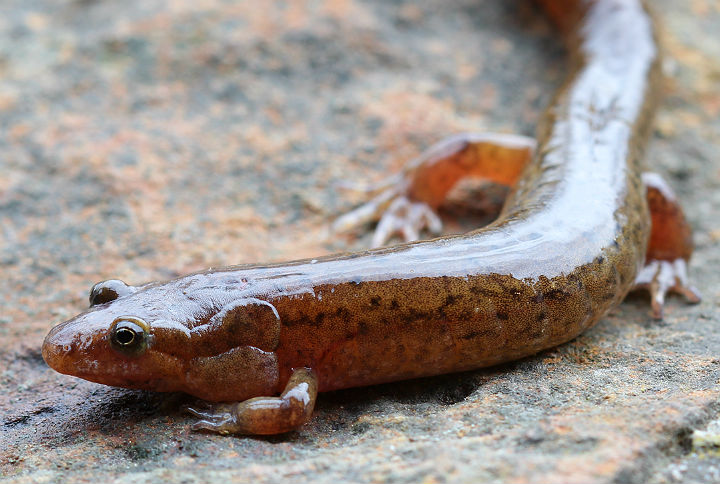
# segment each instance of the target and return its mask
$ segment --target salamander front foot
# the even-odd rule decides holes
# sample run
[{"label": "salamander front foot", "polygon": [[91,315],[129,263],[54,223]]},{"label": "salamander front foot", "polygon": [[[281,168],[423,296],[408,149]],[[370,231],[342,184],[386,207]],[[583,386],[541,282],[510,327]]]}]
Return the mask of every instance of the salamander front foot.
[{"label": "salamander front foot", "polygon": [[369,222],[379,221],[372,242],[373,247],[384,245],[396,234],[400,234],[406,243],[419,239],[424,229],[437,236],[442,230],[442,223],[436,212],[457,182],[466,177],[482,178],[506,186],[513,185],[521,172],[530,160],[535,147],[535,141],[527,137],[494,133],[465,133],[447,138],[435,144],[416,158],[408,162],[401,173],[396,174],[372,188],[363,191],[374,194],[374,198],[356,209],[338,218],[332,226],[334,232],[345,231]]},{"label": "salamander front foot", "polygon": [[648,289],[651,299],[651,314],[654,319],[663,320],[663,309],[666,293],[673,292],[682,295],[690,303],[698,303],[702,300],[699,291],[689,283],[687,272],[687,262],[682,258],[671,261],[663,260],[650,260],[638,274],[635,281],[635,289]]},{"label": "salamander front foot", "polygon": [[433,234],[440,234],[442,230],[442,222],[433,209],[426,202],[411,200],[407,194],[410,180],[400,177],[393,177],[394,184],[386,187],[371,200],[338,218],[332,226],[333,232],[342,232],[372,221],[378,221],[371,243],[372,248],[384,245],[396,234],[400,234],[405,242],[418,240],[422,231],[426,229]]},{"label": "salamander front foot", "polygon": [[[418,240],[422,231],[426,229],[433,234],[438,235],[442,230],[442,222],[433,209],[423,202],[415,202],[404,196],[396,196],[386,208],[382,207],[377,208],[362,206],[338,219],[334,228],[336,232],[341,227],[348,227],[361,224],[367,221],[363,214],[369,207],[373,212],[373,218],[380,218],[372,238],[371,247],[378,247],[384,245],[396,234],[401,234],[405,242]],[[367,205],[374,205],[373,200]]]},{"label": "salamander front foot", "polygon": [[308,421],[312,414],[317,395],[317,378],[311,369],[301,368],[294,371],[283,392],[279,397],[259,397],[236,403],[209,404],[206,408],[200,409],[185,407],[186,411],[201,419],[192,426],[193,430],[205,430],[222,434],[248,434],[267,435],[283,433],[297,429]]}]

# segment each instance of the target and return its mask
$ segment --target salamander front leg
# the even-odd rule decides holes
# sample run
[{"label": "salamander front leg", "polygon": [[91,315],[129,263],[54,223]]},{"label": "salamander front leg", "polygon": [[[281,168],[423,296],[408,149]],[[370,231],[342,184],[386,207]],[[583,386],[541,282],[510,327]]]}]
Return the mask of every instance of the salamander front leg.
[{"label": "salamander front leg", "polygon": [[693,249],[690,227],[671,189],[657,173],[643,173],[643,181],[646,186],[648,203],[652,220],[651,236],[648,246],[645,265],[635,279],[635,289],[648,289],[651,299],[651,315],[656,319],[662,319],[666,293],[674,292],[684,296],[689,303],[698,303],[701,299],[699,291],[690,284],[687,272],[687,265]]},{"label": "salamander front leg", "polygon": [[372,242],[373,247],[383,245],[396,233],[400,233],[406,242],[419,239],[421,230],[426,229],[437,235],[442,229],[442,224],[436,212],[456,183],[466,177],[482,178],[507,186],[512,186],[532,157],[536,143],[531,137],[491,133],[467,133],[454,136],[441,141],[407,164],[401,173],[393,176],[375,190],[375,197],[363,205],[337,219],[332,227],[335,232],[344,231],[370,221],[379,221]]},{"label": "salamander front leg", "polygon": [[317,378],[311,369],[301,368],[295,370],[289,380],[283,393],[278,397],[257,397],[239,403],[211,405],[206,411],[187,407],[187,411],[202,419],[192,426],[192,430],[206,430],[223,434],[252,434],[267,435],[284,433],[296,429],[306,423],[311,417],[316,400],[318,387]]}]

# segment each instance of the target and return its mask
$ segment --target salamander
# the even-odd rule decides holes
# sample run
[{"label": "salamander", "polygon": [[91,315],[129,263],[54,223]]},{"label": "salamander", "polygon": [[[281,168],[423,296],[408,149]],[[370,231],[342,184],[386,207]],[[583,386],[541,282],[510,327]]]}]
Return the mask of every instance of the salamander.
[{"label": "salamander", "polygon": [[203,271],[165,282],[132,286],[116,279],[97,283],[90,292],[90,309],[50,330],[42,348],[44,359],[54,370],[107,385],[159,391],[184,391],[209,403],[186,410],[200,418],[192,427],[223,433],[274,434],[296,429],[310,419],[318,392],[474,369],[518,359],[571,340],[598,321],[634,287],[649,288],[654,316],[660,317],[665,294],[675,290],[694,303],[700,296],[687,282],[686,265],[692,251],[690,229],[671,191],[653,175],[643,175],[641,160],[659,93],[660,58],[650,17],[640,0],[546,0],[538,2],[567,36],[572,61],[567,77],[538,126],[537,141],[514,135],[464,134],[440,142],[388,181],[370,202],[337,221],[339,230],[379,218],[375,244],[380,245],[397,232],[412,241],[424,229],[441,230],[435,211],[459,180],[476,176],[511,187],[499,217],[488,226],[463,234],[409,242],[355,253],[264,265],[241,265]]}]

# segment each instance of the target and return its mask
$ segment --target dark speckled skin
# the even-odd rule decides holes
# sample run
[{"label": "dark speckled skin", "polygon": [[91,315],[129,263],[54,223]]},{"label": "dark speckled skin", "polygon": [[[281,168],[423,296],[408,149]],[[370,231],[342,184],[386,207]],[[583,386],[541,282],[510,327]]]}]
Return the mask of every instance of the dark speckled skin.
[{"label": "dark speckled skin", "polygon": [[[263,266],[237,266],[198,273],[167,282],[142,286],[101,304],[56,327],[48,336],[42,352],[46,360],[56,370],[110,385],[159,390],[181,390],[211,401],[234,401],[281,392],[295,367],[312,368],[322,391],[479,368],[527,356],[575,338],[625,297],[645,259],[650,223],[639,159],[647,136],[658,76],[658,54],[649,17],[638,0],[599,0],[592,2],[541,2],[573,39],[573,67],[539,127],[538,153],[522,174],[496,223],[470,233],[359,253]],[[143,319],[150,327],[147,351],[134,357],[110,348],[107,333],[114,320],[125,315]]]}]

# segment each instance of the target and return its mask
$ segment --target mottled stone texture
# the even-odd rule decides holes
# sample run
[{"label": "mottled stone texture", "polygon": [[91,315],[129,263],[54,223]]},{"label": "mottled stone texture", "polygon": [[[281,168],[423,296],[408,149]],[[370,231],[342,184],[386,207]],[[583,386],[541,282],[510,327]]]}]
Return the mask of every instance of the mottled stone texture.
[{"label": "mottled stone texture", "polygon": [[526,360],[494,369],[321,395],[314,420],[299,432],[273,438],[235,438],[189,432],[190,418],[177,410],[188,397],[111,389],[50,372],[40,357],[41,340],[52,324],[83,309],[91,283],[115,276],[136,284],[215,265],[294,258],[366,247],[370,231],[328,238],[327,222],[362,198],[336,189],[337,181],[377,181],[432,142],[458,131],[488,129],[528,134],[561,78],[565,59],[554,32],[526,1],[450,0],[285,0],[223,2],[218,0],[2,0],[0,7],[0,458],[0,474],[16,482],[94,481],[279,482],[497,482],[591,483],[612,482],[718,482],[720,459],[712,444],[720,394],[719,281],[720,175],[720,3],[709,0],[654,0],[666,53],[667,93],[648,152],[649,165],[667,176],[682,198],[696,231],[697,253],[691,268],[706,302],[691,308],[671,299],[662,324],[649,320],[646,297],[636,295],[576,341]]}]

